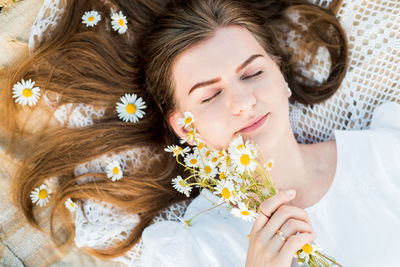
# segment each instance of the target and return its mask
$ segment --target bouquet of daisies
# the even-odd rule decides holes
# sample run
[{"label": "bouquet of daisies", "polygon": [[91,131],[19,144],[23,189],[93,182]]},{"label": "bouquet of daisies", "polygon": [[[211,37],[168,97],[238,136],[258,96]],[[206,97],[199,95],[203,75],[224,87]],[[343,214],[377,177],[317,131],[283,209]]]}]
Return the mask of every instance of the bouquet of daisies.
[{"label": "bouquet of daisies", "polygon": [[[173,188],[189,197],[191,190],[195,187],[202,189],[206,188],[215,194],[220,197],[220,203],[228,203],[232,214],[247,221],[254,221],[257,216],[257,211],[260,205],[263,201],[276,194],[276,190],[273,184],[270,171],[273,167],[273,160],[265,160],[259,150],[257,145],[249,141],[244,142],[241,136],[234,139],[229,145],[228,149],[216,150],[208,149],[197,133],[193,126],[194,118],[190,112],[184,112],[185,117],[179,120],[179,125],[188,130],[186,136],[181,139],[181,144],[188,142],[194,144],[192,148],[187,147],[183,148],[177,145],[168,146],[164,150],[173,154],[178,163],[185,167],[185,171],[189,171],[190,175],[185,178],[178,176],[172,180]],[[313,243],[304,245],[296,254],[299,263],[304,266],[340,266],[334,259],[321,253],[320,249]],[[194,217],[190,220],[184,222],[189,226]]]}]

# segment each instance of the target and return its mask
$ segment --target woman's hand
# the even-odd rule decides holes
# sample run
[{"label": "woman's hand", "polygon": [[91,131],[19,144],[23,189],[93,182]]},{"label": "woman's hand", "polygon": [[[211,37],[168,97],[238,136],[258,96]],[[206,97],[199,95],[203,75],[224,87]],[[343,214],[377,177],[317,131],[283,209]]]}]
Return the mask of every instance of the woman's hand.
[{"label": "woman's hand", "polygon": [[[286,191],[282,191],[270,198],[266,200],[260,205],[259,212],[259,216],[255,221],[250,234],[249,241],[249,245],[246,262],[246,267],[256,267],[260,266],[265,267],[289,267],[295,254],[302,246],[316,239],[316,235],[312,228],[310,220],[304,209],[284,204],[292,200],[296,195],[294,189],[292,196]],[[281,235],[277,233],[281,230]]]}]

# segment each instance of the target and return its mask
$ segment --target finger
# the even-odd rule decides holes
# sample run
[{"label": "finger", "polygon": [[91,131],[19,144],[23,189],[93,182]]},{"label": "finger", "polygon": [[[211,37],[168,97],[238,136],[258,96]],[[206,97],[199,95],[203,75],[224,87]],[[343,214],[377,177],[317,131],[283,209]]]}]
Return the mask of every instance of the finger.
[{"label": "finger", "polygon": [[310,243],[315,240],[317,234],[313,233],[301,233],[299,234],[290,236],[283,246],[281,250],[279,255],[282,259],[286,259],[289,257],[293,257],[296,253],[299,250],[306,244]]},{"label": "finger", "polygon": [[282,191],[278,192],[277,194],[266,200],[262,203],[261,204],[259,208],[259,212],[260,216],[256,219],[254,223],[250,234],[257,232],[263,228],[270,218],[275,210],[285,203],[290,201],[291,200],[295,197],[296,193],[293,189],[292,194],[289,191],[292,191],[290,190],[288,191]]},{"label": "finger", "polygon": [[310,233],[310,234],[314,233],[314,231],[311,225],[303,221],[294,219],[289,219],[281,228],[280,230],[286,238],[285,240],[278,234],[276,232],[269,242],[268,249],[271,253],[277,253],[283,246],[286,241],[290,236],[295,235],[298,233]]},{"label": "finger", "polygon": [[308,215],[306,211],[300,208],[292,206],[285,205],[281,205],[278,209],[269,220],[267,224],[264,228],[260,230],[260,234],[264,235],[266,239],[271,239],[275,234],[277,230],[282,228],[286,221],[290,219],[295,219],[303,221],[311,225],[311,222]]}]

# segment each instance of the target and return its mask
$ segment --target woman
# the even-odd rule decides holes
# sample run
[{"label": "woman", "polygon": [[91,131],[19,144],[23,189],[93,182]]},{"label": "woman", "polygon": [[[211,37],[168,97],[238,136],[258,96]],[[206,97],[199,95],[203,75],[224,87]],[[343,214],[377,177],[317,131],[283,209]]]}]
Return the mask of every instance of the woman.
[{"label": "woman", "polygon": [[[211,214],[187,230],[171,223],[150,226],[144,233],[144,244],[151,243],[143,257],[159,260],[165,258],[165,262],[175,262],[170,266],[179,266],[187,260],[193,265],[206,266],[243,265],[246,257],[246,266],[290,266],[294,254],[305,244],[315,239],[315,232],[323,234],[320,242],[343,266],[371,266],[378,265],[382,258],[373,256],[373,250],[367,253],[369,245],[364,246],[361,235],[369,230],[371,215],[363,217],[364,223],[351,225],[352,221],[360,222],[351,212],[373,211],[375,224],[384,226],[389,218],[394,220],[390,230],[369,232],[371,240],[387,240],[400,235],[396,227],[399,223],[398,209],[391,205],[400,197],[398,185],[390,197],[386,195],[386,190],[399,179],[399,159],[398,154],[400,135],[398,122],[385,121],[377,111],[373,122],[383,124],[375,128],[377,132],[356,133],[336,132],[337,140],[309,145],[297,144],[290,126],[288,100],[291,93],[279,66],[286,66],[274,49],[273,42],[266,43],[249,24],[224,19],[225,11],[236,5],[217,1],[204,1],[204,5],[196,4],[178,5],[169,15],[159,20],[156,28],[143,43],[146,75],[148,88],[157,99],[166,99],[157,96],[168,91],[175,102],[171,108],[160,102],[160,107],[166,114],[167,119],[177,135],[183,138],[187,130],[179,124],[178,118],[184,117],[184,112],[188,110],[194,115],[196,129],[206,144],[215,149],[226,148],[232,139],[240,134],[246,140],[252,140],[260,146],[265,158],[274,158],[276,163],[272,173],[276,187],[283,191],[263,203],[260,209],[260,216],[251,228],[248,250],[243,239],[249,229],[242,225],[237,226],[232,218]],[[374,185],[378,190],[379,205],[363,200],[364,194],[356,194],[356,187],[353,195],[344,194],[346,179],[355,179],[363,172],[365,180],[379,184],[379,180],[373,179],[377,172],[387,179],[382,186]],[[166,251],[184,251],[188,254],[175,261],[167,253],[158,253],[162,249],[150,249],[166,246],[172,239],[168,229],[173,229],[174,239],[183,240],[194,239],[197,245],[190,245],[186,241],[170,247]],[[204,210],[211,205],[200,196],[188,208],[187,213]],[[384,115],[394,119],[400,111],[400,105],[392,104],[381,108]],[[395,250],[385,252],[385,264],[395,264]],[[183,17],[183,13],[190,14],[193,19],[184,21],[190,25],[178,27],[178,18]],[[381,163],[380,167],[366,166],[365,162],[374,160]],[[218,249],[224,241],[227,252]],[[382,203],[393,209],[382,211]],[[384,126],[392,125],[393,129],[386,132]],[[305,209],[311,210],[312,219],[306,214]],[[382,147],[370,145],[372,139]],[[318,231],[311,225],[313,221],[317,223]],[[291,194],[283,192],[290,189],[296,189]],[[284,232],[284,239],[279,235],[278,231]],[[365,155],[358,155],[363,147]],[[336,220],[335,215],[346,215]],[[212,17],[215,9],[218,16]],[[229,14],[240,13],[230,10]],[[329,222],[331,227],[323,228]],[[160,241],[154,245],[157,236]],[[247,257],[242,253],[247,250]],[[343,200],[347,207],[341,205]],[[171,46],[163,46],[166,42]]]},{"label": "woman", "polygon": [[[172,1],[165,15],[154,21],[154,30],[149,32],[133,29],[127,35],[109,34],[101,26],[91,31],[81,24],[81,16],[88,6],[77,2],[68,5],[61,24],[51,35],[57,37],[46,45],[46,41],[31,60],[11,78],[11,84],[28,75],[47,91],[62,92],[61,103],[98,103],[105,108],[105,115],[85,128],[52,130],[43,133],[46,141],[27,152],[25,163],[15,180],[14,193],[17,202],[31,223],[35,225],[29,193],[37,186],[51,177],[60,177],[56,194],[53,199],[55,204],[54,215],[69,216],[63,206],[69,197],[76,201],[92,199],[110,202],[123,208],[126,212],[139,215],[140,220],[133,230],[125,232],[125,239],[113,248],[96,247],[88,250],[95,254],[105,257],[122,255],[138,242],[142,233],[159,211],[185,198],[172,189],[170,179],[184,173],[170,156],[163,153],[165,145],[177,143],[184,132],[177,125],[177,119],[183,111],[189,109],[194,113],[200,133],[210,146],[223,147],[239,132],[263,146],[263,153],[270,155],[278,162],[273,175],[280,190],[294,188],[298,191],[292,207],[282,205],[293,198],[278,196],[264,203],[261,209],[262,215],[253,226],[247,253],[249,225],[237,222],[230,218],[228,222],[242,230],[222,249],[214,250],[210,238],[198,239],[204,229],[197,235],[182,229],[181,225],[168,222],[154,224],[143,232],[143,264],[155,265],[157,260],[164,264],[180,263],[184,265],[224,265],[227,254],[238,260],[232,264],[255,266],[260,260],[263,265],[289,266],[296,250],[314,238],[314,231],[304,210],[322,199],[328,190],[335,174],[336,147],[334,141],[320,144],[303,146],[296,143],[289,129],[287,99],[290,95],[285,79],[293,91],[293,98],[306,103],[318,102],[330,96],[337,88],[344,74],[346,58],[346,50],[341,28],[331,15],[316,7],[299,2],[283,1],[265,3],[260,10],[260,17],[246,5],[230,1]],[[278,34],[282,25],[295,26],[283,15],[291,10],[304,11],[304,16],[315,14],[323,21],[322,26],[329,30],[322,32],[321,41],[329,42],[332,47],[330,51],[334,64],[328,80],[318,87],[301,81],[302,76],[291,66],[290,57],[279,50]],[[110,152],[120,152],[134,146],[146,146],[151,148],[147,153],[152,161],[148,170],[137,166],[124,170],[124,178],[116,182],[111,181],[104,173],[82,173],[76,170],[82,163]],[[147,106],[145,117],[134,125],[118,121],[114,108],[117,101],[126,92],[135,93],[144,98]],[[110,5],[125,11],[134,24],[150,17],[152,8],[142,4],[143,13],[136,13],[137,7],[120,1]],[[192,88],[196,83],[216,78],[214,86]],[[187,215],[204,205],[199,197],[188,209]],[[243,129],[261,118],[262,126],[252,132]],[[232,234],[234,229],[214,228],[222,234]],[[290,238],[284,240],[275,233],[278,228]],[[313,193],[305,190],[311,185],[317,185]],[[166,241],[173,253],[169,253],[162,240]],[[161,233],[166,234],[161,240],[153,237]],[[132,40],[137,40],[135,50],[131,50]],[[173,244],[183,248],[185,252],[176,250]],[[263,90],[266,84],[270,85],[271,90]],[[8,111],[16,108],[10,103]],[[195,246],[199,241],[203,245],[199,248]],[[206,250],[209,257],[201,257]],[[107,8],[102,8],[103,14],[107,14]],[[276,128],[272,132],[267,124]],[[309,30],[311,37],[316,31]],[[261,239],[265,246],[259,246]],[[229,226],[220,222],[220,226]]]}]

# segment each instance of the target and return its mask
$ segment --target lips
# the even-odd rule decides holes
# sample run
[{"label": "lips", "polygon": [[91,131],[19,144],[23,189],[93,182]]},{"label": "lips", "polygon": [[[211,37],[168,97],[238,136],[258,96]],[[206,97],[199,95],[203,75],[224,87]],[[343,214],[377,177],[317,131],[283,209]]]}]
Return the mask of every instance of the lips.
[{"label": "lips", "polygon": [[[262,125],[269,113],[262,115],[256,118],[247,124],[242,128],[238,131],[236,132],[241,132],[245,131],[252,130],[252,128],[257,128]],[[259,124],[261,125],[258,125]]]}]

